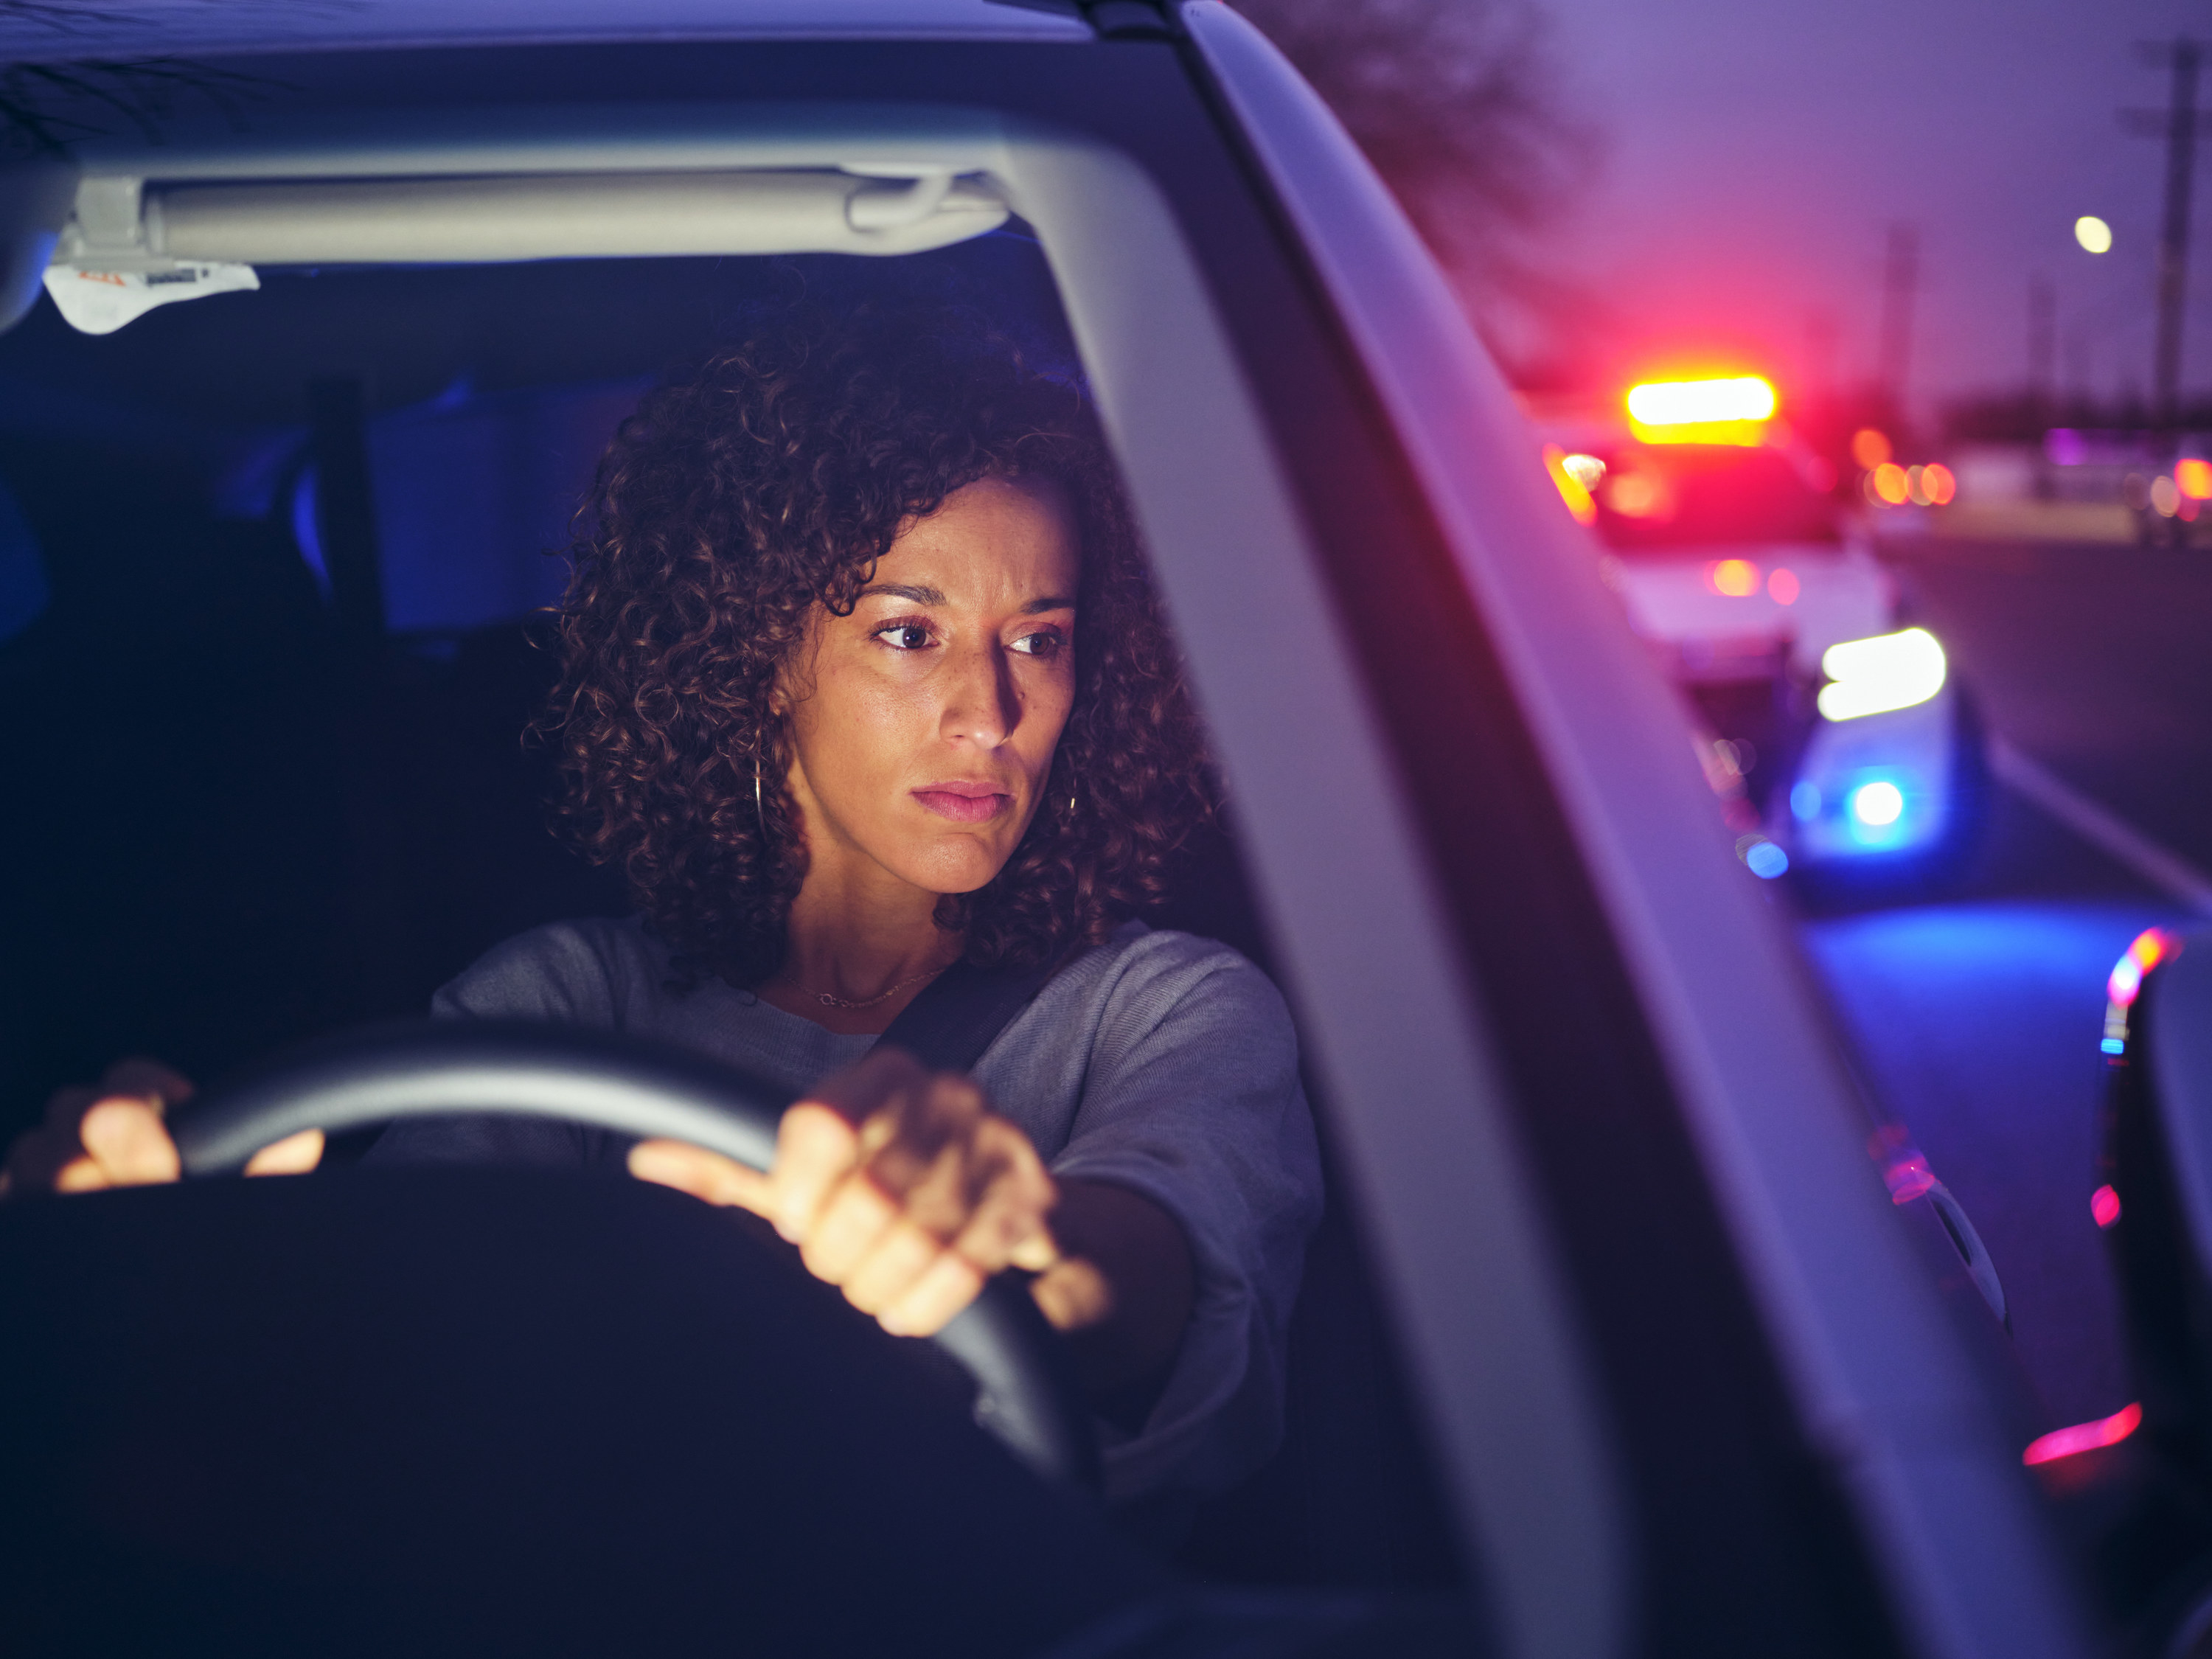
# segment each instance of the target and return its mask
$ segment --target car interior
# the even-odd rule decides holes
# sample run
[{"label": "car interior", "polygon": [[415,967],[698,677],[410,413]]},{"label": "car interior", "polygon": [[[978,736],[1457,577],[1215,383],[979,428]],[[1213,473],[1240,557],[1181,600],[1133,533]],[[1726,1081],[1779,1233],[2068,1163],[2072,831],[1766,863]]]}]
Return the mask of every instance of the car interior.
[{"label": "car interior", "polygon": [[[550,757],[525,731],[550,685],[550,628],[572,514],[604,443],[643,390],[764,295],[919,283],[975,302],[1049,361],[1071,362],[1073,349],[1036,242],[1018,227],[890,263],[823,256],[272,271],[258,291],[166,307],[112,337],[80,335],[46,305],[0,340],[7,580],[26,596],[0,656],[26,811],[6,821],[22,948],[9,956],[8,1132],[24,1127],[46,1092],[129,1051],[157,1054],[204,1080],[311,1034],[422,1012],[431,991],[498,940],[548,919],[623,913],[619,887],[558,844],[549,829]],[[1228,1582],[1444,1589],[1460,1582],[1457,1556],[1338,1186],[1310,1256],[1293,1340],[1288,1443],[1256,1479],[1203,1510],[1176,1553],[1181,1564]],[[1222,939],[1267,967],[1268,948],[1227,822],[1194,840],[1153,923]],[[335,1143],[333,1164],[357,1157],[373,1130]]]}]

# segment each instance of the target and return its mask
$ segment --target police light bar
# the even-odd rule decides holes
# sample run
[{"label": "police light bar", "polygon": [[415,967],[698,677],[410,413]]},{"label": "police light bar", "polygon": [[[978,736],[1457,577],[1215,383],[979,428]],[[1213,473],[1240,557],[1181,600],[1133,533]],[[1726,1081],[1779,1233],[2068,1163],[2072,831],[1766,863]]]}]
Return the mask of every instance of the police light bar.
[{"label": "police light bar", "polygon": [[1778,404],[1774,387],[1764,376],[1747,376],[1647,382],[1631,388],[1625,399],[1633,436],[1645,443],[1692,443],[1756,446],[1765,440],[1765,422],[1772,417]]},{"label": "police light bar", "polygon": [[1888,635],[1840,643],[1828,647],[1821,659],[1822,672],[1831,682],[1819,691],[1817,704],[1820,715],[1833,722],[1916,706],[1935,697],[1947,677],[1947,662],[1941,643],[1924,629],[1912,628]]}]

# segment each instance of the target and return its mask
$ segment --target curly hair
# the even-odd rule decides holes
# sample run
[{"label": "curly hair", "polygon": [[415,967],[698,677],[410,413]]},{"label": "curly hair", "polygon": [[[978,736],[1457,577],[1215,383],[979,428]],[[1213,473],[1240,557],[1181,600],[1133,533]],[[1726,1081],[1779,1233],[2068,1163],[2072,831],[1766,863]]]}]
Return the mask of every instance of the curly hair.
[{"label": "curly hair", "polygon": [[617,867],[687,984],[711,973],[750,989],[784,960],[786,921],[808,864],[799,811],[786,787],[791,738],[770,705],[781,672],[818,605],[846,616],[902,525],[935,511],[953,491],[985,477],[1048,477],[1063,486],[1074,508],[1080,544],[1073,700],[1040,810],[1003,870],[981,890],[939,900],[938,925],[963,933],[965,958],[980,964],[1042,965],[1098,940],[1162,896],[1165,861],[1212,804],[1202,748],[1176,654],[1158,614],[1110,459],[1079,384],[1042,368],[966,307],[871,299],[838,308],[816,299],[780,303],[695,368],[649,393],[611,442],[582,514],[559,629],[562,676],[540,729],[556,738],[562,781],[557,814],[587,859]]}]

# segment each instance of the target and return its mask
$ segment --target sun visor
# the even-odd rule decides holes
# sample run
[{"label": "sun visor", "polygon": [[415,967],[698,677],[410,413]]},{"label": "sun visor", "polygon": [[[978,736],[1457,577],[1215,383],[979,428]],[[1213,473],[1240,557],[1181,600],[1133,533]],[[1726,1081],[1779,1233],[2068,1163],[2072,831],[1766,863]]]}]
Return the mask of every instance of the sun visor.
[{"label": "sun visor", "polygon": [[110,330],[154,305],[255,285],[254,266],[513,262],[552,258],[743,255],[819,252],[888,256],[922,252],[988,233],[1008,218],[1008,207],[985,182],[941,170],[884,177],[822,170],[550,174],[147,185],[136,178],[87,179],[76,190],[76,210],[55,248],[46,284],[71,324],[92,332]]}]

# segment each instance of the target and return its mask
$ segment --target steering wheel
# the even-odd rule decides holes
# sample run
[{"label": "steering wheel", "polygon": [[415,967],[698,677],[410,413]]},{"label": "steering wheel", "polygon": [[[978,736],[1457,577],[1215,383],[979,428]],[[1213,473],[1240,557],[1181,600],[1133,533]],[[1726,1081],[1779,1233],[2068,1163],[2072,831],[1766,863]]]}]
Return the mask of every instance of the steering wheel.
[{"label": "steering wheel", "polygon": [[[195,1100],[171,1127],[186,1176],[236,1174],[258,1148],[309,1127],[333,1133],[398,1120],[463,1114],[551,1117],[637,1138],[672,1138],[721,1153],[757,1170],[767,1170],[774,1156],[782,1091],[721,1064],[621,1035],[544,1025],[492,1022],[427,1021],[369,1028],[296,1049]],[[933,1339],[975,1378],[977,1421],[1042,1477],[1095,1489],[1099,1480],[1097,1449],[1066,1347],[1016,1275],[1001,1274]]]}]

